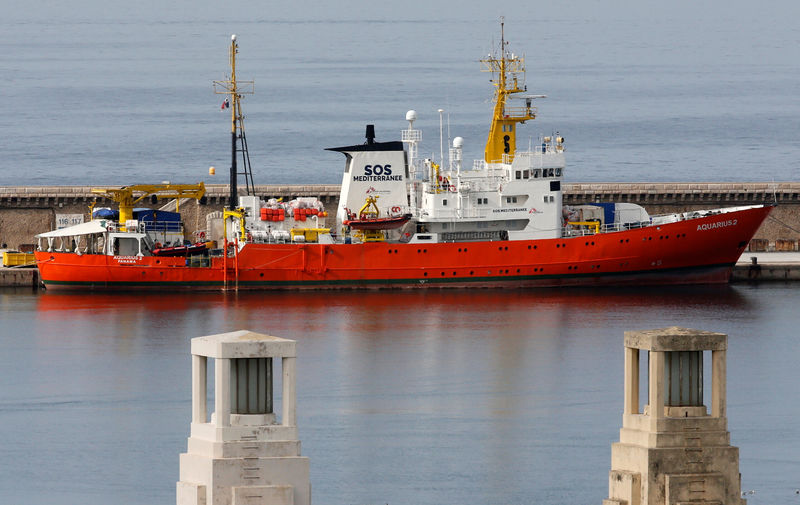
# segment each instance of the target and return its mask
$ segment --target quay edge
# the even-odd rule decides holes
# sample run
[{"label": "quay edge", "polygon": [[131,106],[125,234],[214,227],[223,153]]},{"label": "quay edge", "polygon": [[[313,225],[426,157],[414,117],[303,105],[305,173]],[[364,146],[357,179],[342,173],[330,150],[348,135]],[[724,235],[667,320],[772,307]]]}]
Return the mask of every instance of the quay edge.
[{"label": "quay edge", "polygon": [[2,267],[0,270],[0,288],[10,288],[29,287],[35,289],[40,288],[38,269],[34,268],[14,268]]}]

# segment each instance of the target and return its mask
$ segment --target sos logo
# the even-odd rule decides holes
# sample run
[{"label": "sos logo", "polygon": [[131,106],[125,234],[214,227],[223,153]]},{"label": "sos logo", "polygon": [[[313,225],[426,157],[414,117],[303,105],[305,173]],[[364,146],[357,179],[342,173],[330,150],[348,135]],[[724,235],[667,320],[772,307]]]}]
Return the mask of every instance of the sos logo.
[{"label": "sos logo", "polygon": [[391,175],[392,173],[391,165],[389,164],[383,165],[374,165],[364,165],[364,174],[368,176],[373,175]]}]

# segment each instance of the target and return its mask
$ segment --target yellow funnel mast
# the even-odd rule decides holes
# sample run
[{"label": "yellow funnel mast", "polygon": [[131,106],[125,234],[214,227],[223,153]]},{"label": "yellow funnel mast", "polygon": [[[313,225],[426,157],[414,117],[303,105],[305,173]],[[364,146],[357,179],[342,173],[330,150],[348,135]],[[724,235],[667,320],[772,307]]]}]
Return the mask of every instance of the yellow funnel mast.
[{"label": "yellow funnel mast", "polygon": [[507,52],[506,47],[507,43],[504,39],[504,20],[501,16],[501,41],[499,54],[491,55],[482,60],[484,72],[492,72],[493,76],[491,81],[495,87],[494,106],[492,121],[485,148],[485,162],[512,162],[516,148],[516,123],[523,123],[536,118],[536,110],[531,105],[531,98],[526,98],[526,104],[522,107],[508,107],[506,103],[510,95],[526,91],[524,84],[520,85],[518,77],[520,73],[524,79],[525,70],[523,57]]}]

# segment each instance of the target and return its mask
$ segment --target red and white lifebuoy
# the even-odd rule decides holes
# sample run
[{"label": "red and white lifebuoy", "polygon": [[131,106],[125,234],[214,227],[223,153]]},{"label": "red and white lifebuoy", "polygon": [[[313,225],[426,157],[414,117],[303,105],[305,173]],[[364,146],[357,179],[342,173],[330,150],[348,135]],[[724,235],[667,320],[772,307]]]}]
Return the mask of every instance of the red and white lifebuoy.
[{"label": "red and white lifebuoy", "polygon": [[401,211],[402,210],[400,206],[395,206],[391,208],[391,212],[394,214],[399,214]]},{"label": "red and white lifebuoy", "polygon": [[450,185],[449,190],[451,192],[456,192],[457,190],[455,186],[454,185]]}]

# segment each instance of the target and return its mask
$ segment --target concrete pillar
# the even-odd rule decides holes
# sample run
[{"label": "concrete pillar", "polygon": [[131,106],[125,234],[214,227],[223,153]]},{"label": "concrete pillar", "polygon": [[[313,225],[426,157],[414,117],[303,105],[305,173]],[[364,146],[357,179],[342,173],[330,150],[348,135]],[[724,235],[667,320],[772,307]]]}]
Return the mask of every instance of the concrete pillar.
[{"label": "concrete pillar", "polygon": [[230,426],[230,360],[223,358],[215,358],[215,423],[217,427],[221,427]]},{"label": "concrete pillar", "polygon": [[205,423],[207,415],[207,357],[193,354],[192,357],[192,423]]},{"label": "concrete pillar", "polygon": [[634,348],[625,347],[625,365],[624,386],[625,390],[624,397],[624,414],[639,414],[639,350]]},{"label": "concrete pillar", "polygon": [[296,426],[296,358],[292,357],[283,357],[282,362],[283,388],[282,397],[282,425],[287,426]]},{"label": "concrete pillar", "polygon": [[712,352],[712,409],[711,416],[718,418],[726,418],[726,350],[716,350]]},{"label": "concrete pillar", "polygon": [[[234,504],[311,505],[311,496],[309,460],[300,453],[301,446],[297,431],[296,396],[296,350],[294,341],[246,331],[192,338],[192,420],[187,451],[180,455],[180,479],[176,486],[176,504],[181,505],[230,505]],[[279,425],[272,409],[259,404],[253,409],[253,386],[267,398],[272,398],[276,384],[262,376],[262,361],[271,363],[278,358],[282,359],[282,419]],[[207,358],[214,358],[215,380],[213,423],[206,420]],[[245,407],[231,399],[248,397]],[[231,378],[232,368],[239,376]],[[232,406],[238,406],[232,414]]]},{"label": "concrete pillar", "polygon": [[664,353],[650,350],[649,353],[649,414],[651,418],[651,424],[652,430],[656,428],[657,419],[664,417]]},{"label": "concrete pillar", "polygon": [[[727,431],[725,383],[727,336],[719,333],[673,327],[664,329],[625,332],[625,371],[623,424],[619,442],[612,444],[609,478],[609,498],[603,501],[603,505],[656,505],[705,504],[746,505],[746,501],[742,499],[737,448],[730,445],[730,435]],[[683,355],[692,357],[710,350],[712,364],[711,411],[710,416],[706,405],[696,401],[700,396],[689,392],[688,396],[681,393],[666,407],[668,381],[665,377],[668,352],[673,361]],[[645,413],[638,413],[639,351],[649,352],[648,403]],[[697,388],[697,384],[691,381],[692,373],[699,373],[701,362],[690,359],[689,370],[679,361],[677,370],[670,370],[672,384]]]}]

